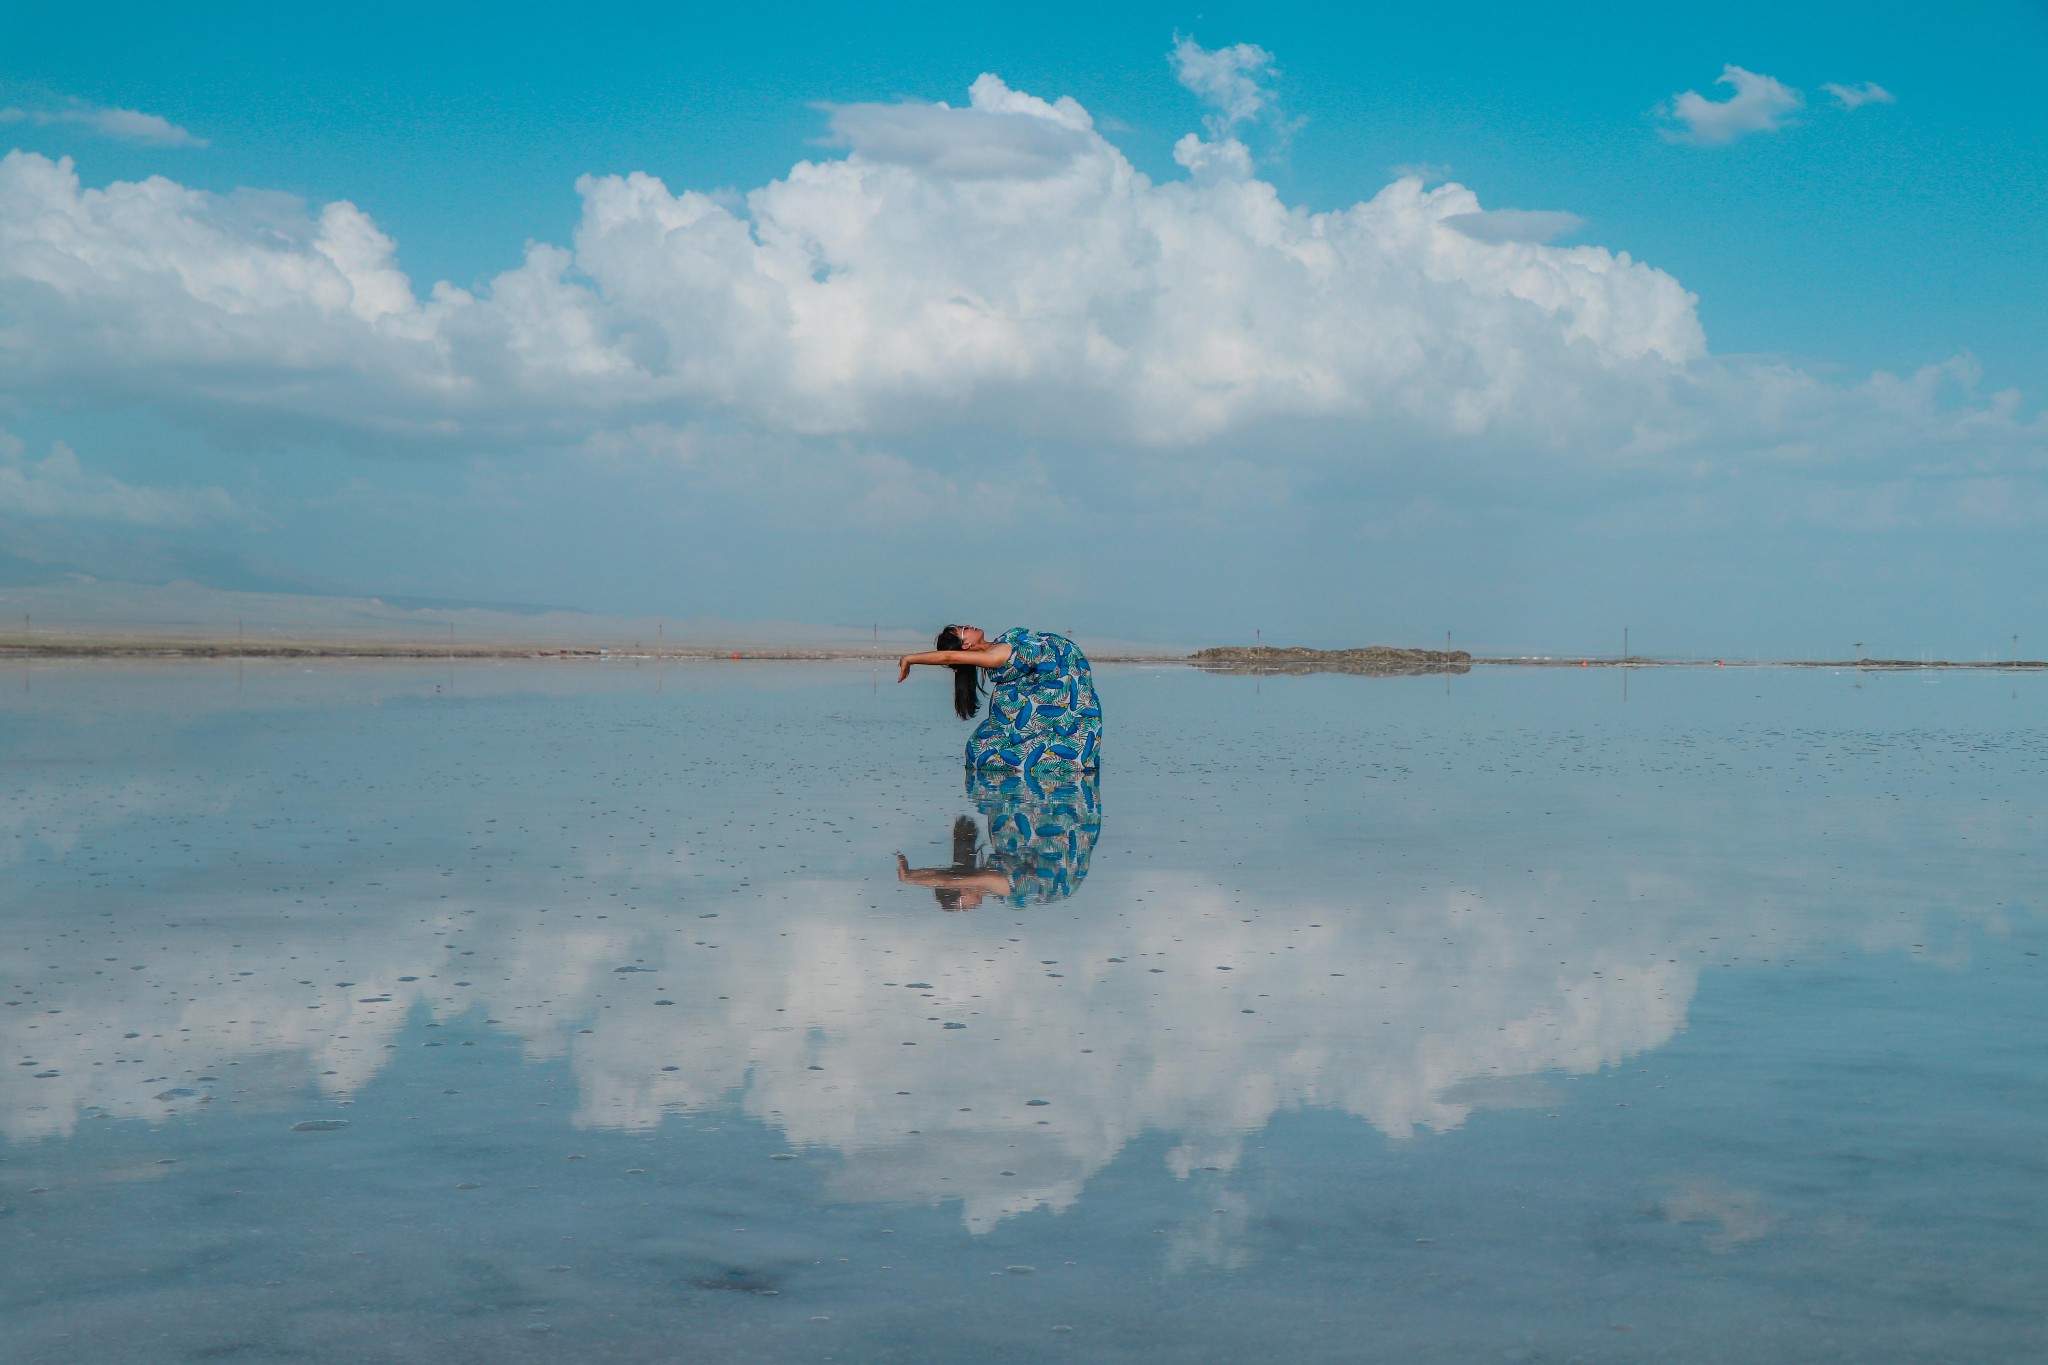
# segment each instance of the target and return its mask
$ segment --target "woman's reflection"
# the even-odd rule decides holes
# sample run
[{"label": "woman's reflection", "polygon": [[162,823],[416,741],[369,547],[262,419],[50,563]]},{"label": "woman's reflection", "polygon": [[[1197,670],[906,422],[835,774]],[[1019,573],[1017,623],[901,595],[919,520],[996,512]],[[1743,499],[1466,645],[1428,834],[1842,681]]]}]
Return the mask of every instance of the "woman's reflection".
[{"label": "woman's reflection", "polygon": [[943,868],[914,868],[898,853],[898,881],[931,887],[940,906],[948,911],[977,909],[988,895],[1016,906],[1048,903],[1071,895],[1083,882],[1100,828],[1099,778],[1093,770],[1055,781],[997,768],[968,773],[967,792],[987,822],[988,837],[985,851],[978,822],[963,815],[954,821],[952,866]]}]

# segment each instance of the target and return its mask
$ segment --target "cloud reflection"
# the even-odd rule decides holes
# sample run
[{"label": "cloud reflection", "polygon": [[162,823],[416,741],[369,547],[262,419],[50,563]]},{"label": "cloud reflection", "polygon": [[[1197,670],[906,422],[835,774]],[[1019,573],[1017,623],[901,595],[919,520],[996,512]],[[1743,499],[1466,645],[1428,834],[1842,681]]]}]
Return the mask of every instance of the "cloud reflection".
[{"label": "cloud reflection", "polygon": [[282,1107],[309,1081],[336,1098],[368,1086],[397,1047],[435,1046],[434,1026],[470,1013],[519,1038],[532,1061],[567,1058],[579,1090],[579,1126],[645,1130],[668,1113],[734,1104],[801,1144],[841,1155],[832,1193],[857,1201],[959,1201],[970,1228],[1039,1206],[1063,1210],[1128,1142],[1151,1131],[1178,1137],[1166,1160],[1177,1176],[1236,1165],[1244,1139],[1283,1109],[1341,1108],[1396,1138],[1457,1127],[1513,1077],[1593,1069],[1661,1045],[1683,1026],[1697,971],[1675,961],[1655,922],[1618,927],[1552,912],[1557,933],[1530,934],[1531,914],[1583,902],[1585,887],[1557,887],[1547,899],[1459,890],[1418,897],[1370,917],[1312,901],[1255,902],[1187,871],[1138,874],[1068,921],[1005,922],[876,909],[858,885],[832,878],[776,878],[714,912],[678,913],[669,897],[629,911],[610,895],[626,877],[647,888],[661,867],[619,867],[608,855],[581,861],[582,909],[608,905],[604,922],[532,890],[483,894],[430,868],[384,869],[334,894],[368,908],[370,919],[295,912],[280,923],[268,894],[158,896],[96,937],[8,944],[10,961],[38,960],[0,1011],[11,1066],[0,1079],[0,1130],[14,1140],[66,1136],[89,1113],[154,1121],[221,1103]]},{"label": "cloud reflection", "polygon": [[[1681,855],[1679,833],[1650,821],[1613,848],[1579,828],[1543,863],[1477,857],[1413,878],[1312,826],[1256,823],[1286,877],[1228,874],[1229,860],[1171,851],[1237,836],[1191,803],[1160,825],[1134,796],[1119,811],[1119,856],[1099,847],[1100,797],[1091,789],[1034,806],[972,793],[995,838],[971,827],[964,857],[1009,889],[975,914],[935,914],[923,892],[879,877],[890,843],[855,850],[838,814],[770,778],[758,807],[661,810],[607,767],[628,749],[595,747],[608,787],[480,809],[446,783],[394,800],[377,753],[347,785],[312,747],[246,763],[262,780],[64,768],[21,779],[3,829],[25,892],[0,919],[0,1134],[15,1142],[63,1139],[93,1116],[156,1122],[222,1108],[285,1110],[314,1090],[340,1104],[376,1081],[400,1049],[459,1048],[456,1019],[518,1039],[528,1061],[565,1064],[576,1084],[575,1124],[593,1130],[646,1131],[671,1113],[736,1109],[837,1160],[827,1189],[842,1200],[957,1204],[973,1230],[1033,1208],[1065,1209],[1129,1143],[1159,1135],[1175,1177],[1216,1183],[1213,1222],[1172,1243],[1175,1264],[1233,1264],[1228,1172],[1275,1115],[1308,1107],[1350,1113],[1396,1141],[1459,1128],[1479,1110],[1558,1104],[1550,1076],[1587,1073],[1657,1049],[1684,1029],[1703,968],[1795,957],[1820,944],[1904,948],[1926,942],[1932,909],[1844,919],[1840,908],[1878,895],[1879,864],[1860,889],[1797,861],[1799,824],[1745,812],[1753,848],[1705,861]],[[388,698],[373,723],[416,737],[500,732],[501,713],[410,712]],[[1975,849],[2025,841],[2025,816],[1982,809],[1950,843]],[[1737,1239],[1757,1221],[1694,1191],[1666,1207],[1667,1217],[1717,1219]],[[1213,809],[1269,811],[1289,778],[1264,777]],[[1972,903],[1971,863],[1959,866],[1944,909]],[[1648,758],[1664,781],[1692,739]],[[307,803],[322,780],[342,794],[332,808]],[[540,760],[514,755],[513,778]]]}]

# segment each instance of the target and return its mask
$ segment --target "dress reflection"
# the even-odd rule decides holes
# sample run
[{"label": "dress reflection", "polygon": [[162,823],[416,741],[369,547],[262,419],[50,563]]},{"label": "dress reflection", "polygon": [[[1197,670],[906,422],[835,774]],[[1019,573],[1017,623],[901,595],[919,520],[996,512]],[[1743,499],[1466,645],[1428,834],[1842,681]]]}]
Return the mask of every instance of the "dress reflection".
[{"label": "dress reflection", "polygon": [[968,815],[955,818],[951,867],[913,868],[898,854],[898,881],[930,887],[943,910],[974,910],[989,896],[1015,906],[1050,903],[1074,894],[1085,878],[1100,828],[1099,774],[1091,769],[1056,779],[1028,771],[984,769],[967,773],[967,793],[986,821],[987,839],[984,846],[980,824]]}]

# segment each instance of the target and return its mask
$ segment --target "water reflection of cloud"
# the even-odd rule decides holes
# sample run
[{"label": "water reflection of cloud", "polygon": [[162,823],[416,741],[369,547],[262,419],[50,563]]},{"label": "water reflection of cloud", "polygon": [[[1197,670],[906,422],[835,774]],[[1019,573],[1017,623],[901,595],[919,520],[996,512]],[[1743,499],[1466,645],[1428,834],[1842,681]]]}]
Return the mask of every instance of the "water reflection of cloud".
[{"label": "water reflection of cloud", "polygon": [[1777,1215],[1769,1209],[1761,1192],[1731,1188],[1709,1177],[1692,1177],[1683,1182],[1680,1188],[1660,1204],[1660,1212],[1667,1221],[1678,1224],[1709,1223],[1715,1225],[1703,1235],[1703,1244],[1711,1251],[1722,1255],[1771,1234],[1778,1222]]},{"label": "water reflection of cloud", "polygon": [[0,1021],[11,1054],[39,1063],[0,1076],[0,1126],[13,1139],[68,1134],[86,1111],[153,1120],[221,1098],[256,1057],[302,1059],[271,1104],[307,1079],[336,1096],[366,1086],[398,1045],[420,1045],[406,1021],[482,1013],[539,1059],[567,1058],[579,1088],[578,1125],[643,1130],[671,1112],[737,1103],[799,1144],[841,1155],[830,1189],[847,1200],[956,1200],[977,1230],[1025,1209],[1069,1207],[1091,1175],[1147,1131],[1175,1135],[1167,1163],[1177,1176],[1236,1166],[1244,1139],[1283,1110],[1312,1106],[1351,1112],[1395,1138],[1460,1126],[1475,1109],[1527,1101],[1528,1076],[1593,1070],[1661,1045],[1682,1027],[1698,973],[1655,916],[1596,921],[1567,911],[1600,887],[1556,886],[1541,900],[1492,891],[1424,894],[1369,915],[1299,902],[1262,903],[1188,873],[1144,874],[1087,917],[981,929],[954,916],[878,914],[853,883],[789,878],[725,899],[710,920],[654,895],[630,909],[592,872],[569,900],[514,888],[484,896],[432,869],[379,869],[370,887],[336,888],[350,915],[298,913],[263,934],[265,898],[154,905],[92,945],[75,936],[40,944],[46,964]]},{"label": "water reflection of cloud", "polygon": [[46,855],[61,858],[71,853],[92,830],[105,828],[110,818],[120,820],[175,815],[196,821],[226,808],[222,793],[162,779],[140,777],[124,779],[96,780],[38,787],[0,802],[0,867]]},{"label": "water reflection of cloud", "polygon": [[[88,943],[79,935],[37,945],[45,962],[0,1021],[10,1058],[36,1061],[0,1075],[0,1128],[14,1140],[68,1134],[84,1112],[156,1120],[247,1090],[253,1061],[300,1059],[242,1102],[281,1104],[306,1080],[337,1096],[366,1086],[398,1045],[419,1045],[406,1021],[480,1013],[522,1041],[530,1059],[568,1058],[580,1093],[575,1122],[592,1128],[646,1129],[671,1112],[737,1103],[799,1144],[840,1154],[830,1192],[849,1200],[955,1201],[977,1231],[1026,1209],[1070,1207],[1091,1175],[1148,1131],[1175,1135],[1166,1163],[1179,1178],[1236,1167],[1244,1140],[1281,1111],[1312,1106],[1351,1112],[1395,1138],[1459,1127],[1475,1110],[1549,1102],[1540,1075],[1588,1072],[1663,1045],[1682,1027],[1697,983],[1701,923],[1747,945],[1736,918],[1713,919],[1667,886],[1660,902],[1601,920],[1574,912],[1606,887],[1554,883],[1538,898],[1493,889],[1418,895],[1368,916],[1296,901],[1264,904],[1186,873],[1153,874],[1125,883],[1111,913],[984,933],[955,917],[878,915],[854,885],[815,878],[774,882],[708,920],[662,908],[624,909],[601,880],[542,911],[531,892],[475,898],[430,869],[381,870],[350,919],[298,914],[259,939],[266,905],[189,901]],[[1220,1221],[1172,1253],[1194,1265],[1232,1256]],[[1752,1226],[1734,1206],[1715,1239],[1743,1238]],[[1669,1216],[1720,1217],[1691,1194]]]},{"label": "water reflection of cloud", "polygon": [[[1961,864],[1945,893],[1906,911],[1879,865],[1848,873],[1826,851],[1787,860],[1802,824],[1755,814],[1736,829],[1756,846],[1698,851],[1671,829],[1610,854],[1588,837],[1556,858],[1404,877],[1312,826],[1263,830],[1300,860],[1283,888],[1166,863],[1166,839],[1121,862],[1099,852],[1082,893],[1032,915],[939,916],[925,900],[881,900],[859,875],[803,871],[844,840],[841,820],[770,810],[760,843],[789,843],[774,875],[729,833],[674,828],[611,797],[575,828],[508,803],[494,843],[461,819],[372,840],[358,811],[293,810],[260,857],[227,835],[278,816],[276,785],[70,779],[25,783],[15,829],[59,830],[69,891],[0,920],[0,1041],[0,1132],[15,1141],[65,1136],[89,1113],[153,1121],[221,1105],[285,1106],[311,1088],[342,1100],[376,1079],[396,1051],[437,1041],[424,1027],[468,1016],[519,1040],[528,1059],[565,1063],[576,1081],[578,1125],[644,1131],[672,1112],[736,1105],[799,1144],[837,1154],[828,1190],[844,1200],[957,1201],[973,1229],[1028,1209],[1070,1207],[1093,1175],[1144,1134],[1164,1135],[1171,1174],[1215,1186],[1210,1215],[1169,1238],[1176,1264],[1233,1264],[1231,1175],[1248,1136],[1291,1108],[1338,1109],[1397,1139],[1460,1127],[1478,1111],[1557,1103],[1545,1075],[1587,1073],[1662,1046],[1684,1027],[1703,968],[1781,962],[1824,944],[1933,949],[1934,906],[1995,905]],[[1944,849],[2024,844],[2026,817],[1986,810],[1960,818]],[[173,864],[149,851],[172,815],[228,851]],[[1828,812],[1826,830],[1861,818],[1860,846],[1902,845],[1878,817]],[[1699,1191],[1680,1191],[1673,1212],[1741,1234]],[[155,877],[134,891],[102,885],[95,856]],[[352,862],[332,850],[359,831],[369,852]],[[1840,908],[1882,898],[1882,918]]]}]

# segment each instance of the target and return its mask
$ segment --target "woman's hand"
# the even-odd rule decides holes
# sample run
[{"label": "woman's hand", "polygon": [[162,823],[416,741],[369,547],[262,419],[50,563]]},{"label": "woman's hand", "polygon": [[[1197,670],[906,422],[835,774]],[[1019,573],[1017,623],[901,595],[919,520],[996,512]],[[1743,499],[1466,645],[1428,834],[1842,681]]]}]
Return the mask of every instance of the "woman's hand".
[{"label": "woman's hand", "polygon": [[899,676],[897,681],[900,683],[906,680],[909,675],[912,664],[910,656],[905,655],[899,659]]}]

